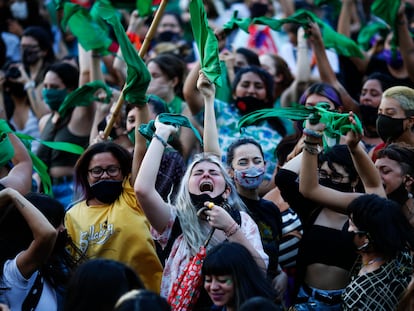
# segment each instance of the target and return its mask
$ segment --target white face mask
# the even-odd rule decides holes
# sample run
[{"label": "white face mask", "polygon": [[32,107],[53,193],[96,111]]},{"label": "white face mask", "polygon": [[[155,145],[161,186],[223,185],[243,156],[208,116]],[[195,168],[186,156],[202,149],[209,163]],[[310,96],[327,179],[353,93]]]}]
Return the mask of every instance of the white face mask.
[{"label": "white face mask", "polygon": [[28,11],[27,2],[25,1],[16,1],[10,5],[10,9],[12,14],[14,18],[22,20],[26,19],[28,16]]}]

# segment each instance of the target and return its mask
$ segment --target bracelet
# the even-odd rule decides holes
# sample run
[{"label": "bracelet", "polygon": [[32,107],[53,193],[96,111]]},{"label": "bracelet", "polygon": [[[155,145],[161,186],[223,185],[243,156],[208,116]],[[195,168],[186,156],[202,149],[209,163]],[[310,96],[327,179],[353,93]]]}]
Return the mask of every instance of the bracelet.
[{"label": "bracelet", "polygon": [[304,128],[303,133],[306,136],[308,136],[316,138],[321,138],[323,136],[323,132],[319,131],[315,131],[307,128]]},{"label": "bracelet", "polygon": [[308,145],[305,144],[304,148],[303,149],[312,155],[316,155],[319,154],[319,150],[318,147],[316,147]]},{"label": "bracelet", "polygon": [[167,147],[167,142],[161,137],[155,133],[154,133],[152,137],[157,139],[157,140],[161,142],[164,147]]},{"label": "bracelet", "polygon": [[240,227],[235,221],[230,227],[230,228],[224,231],[225,236],[228,238],[235,234],[240,228]]},{"label": "bracelet", "polygon": [[304,143],[308,145],[314,146],[319,145],[319,142],[313,142],[306,140],[304,140]]},{"label": "bracelet", "polygon": [[25,91],[29,89],[30,88],[35,88],[36,84],[35,81],[31,80],[27,82],[24,84],[24,89]]}]

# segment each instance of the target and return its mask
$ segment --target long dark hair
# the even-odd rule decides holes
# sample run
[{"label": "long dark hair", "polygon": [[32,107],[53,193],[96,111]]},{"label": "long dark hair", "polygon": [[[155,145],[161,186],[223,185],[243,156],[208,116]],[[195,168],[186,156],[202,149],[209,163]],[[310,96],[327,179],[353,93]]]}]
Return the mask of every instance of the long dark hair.
[{"label": "long dark hair", "polygon": [[249,298],[256,296],[266,297],[273,300],[275,297],[275,292],[265,277],[265,272],[261,270],[248,250],[241,244],[229,242],[223,242],[210,250],[205,259],[203,264],[202,271],[203,275],[214,275],[218,276],[227,275],[231,275],[233,280],[235,297],[234,298],[234,305],[236,310],[239,310],[241,304]]}]

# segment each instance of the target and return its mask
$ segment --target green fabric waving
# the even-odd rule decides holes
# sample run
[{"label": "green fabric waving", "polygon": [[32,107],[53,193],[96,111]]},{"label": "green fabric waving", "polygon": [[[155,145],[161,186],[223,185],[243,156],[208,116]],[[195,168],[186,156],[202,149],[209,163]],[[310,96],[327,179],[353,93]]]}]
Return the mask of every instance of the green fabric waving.
[{"label": "green fabric waving", "polygon": [[189,10],[191,17],[191,24],[195,41],[197,45],[200,57],[200,61],[201,69],[210,81],[218,86],[222,86],[221,69],[219,59],[219,54],[218,41],[212,30],[209,26],[206,11],[205,13],[204,5],[202,0],[191,0],[189,6]]},{"label": "green fabric waving", "polygon": [[[3,137],[3,133],[4,134],[11,133],[15,134],[23,143],[26,147],[31,145],[26,143],[34,140],[50,148],[54,149],[78,154],[82,154],[84,150],[83,148],[75,144],[64,142],[54,142],[44,141],[25,134],[14,132],[9,126],[5,120],[0,119],[0,137]],[[39,174],[41,181],[43,185],[44,191],[47,195],[53,196],[52,189],[52,185],[50,177],[48,173],[48,168],[45,163],[36,156],[31,150],[27,150],[31,158],[33,165],[33,169]],[[12,147],[10,140],[8,139],[10,146],[0,142],[0,159],[4,160],[9,157],[10,157],[5,163],[11,159],[14,155],[13,145]],[[11,146],[12,150],[7,149]],[[2,160],[0,163],[4,163]],[[13,153],[12,155],[11,150]]]},{"label": "green fabric waving", "polygon": [[333,48],[339,55],[343,55],[349,57],[356,57],[363,58],[363,54],[355,41],[343,35],[336,32],[331,26],[324,22],[311,12],[303,10],[298,10],[292,15],[286,18],[280,19],[276,19],[265,17],[253,18],[253,24],[263,24],[267,25],[272,29],[276,31],[280,31],[285,23],[294,23],[300,25],[306,29],[310,21],[316,22],[320,27],[324,44],[326,48]]},{"label": "green fabric waving", "polygon": [[151,76],[145,64],[129,40],[115,10],[110,6],[100,3],[98,6],[98,10],[102,18],[103,18],[112,26],[121,49],[123,58],[127,65],[127,76],[125,85],[122,92],[122,96],[131,104],[141,106],[146,104],[146,91],[150,82]]},{"label": "green fabric waving", "polygon": [[340,113],[327,110],[324,103],[320,103],[312,107],[306,107],[302,105],[297,105],[290,107],[283,108],[261,109],[246,115],[241,118],[238,125],[240,131],[244,127],[254,124],[259,121],[271,118],[280,117],[286,118],[297,121],[305,120],[316,115],[319,122],[324,123],[326,127],[324,131],[324,148],[328,148],[330,145],[330,140],[333,139],[339,142],[339,137],[346,134],[350,129],[358,133],[362,133],[362,124],[355,114],[354,117],[356,124],[349,123],[349,113]]},{"label": "green fabric waving", "polygon": [[103,89],[106,93],[106,102],[110,103],[109,102],[112,95],[111,89],[102,81],[96,80],[97,81],[90,82],[78,88],[67,96],[64,101],[60,106],[58,112],[62,118],[65,118],[71,109],[77,106],[89,106],[95,101],[101,101],[95,97],[95,93],[100,89]]},{"label": "green fabric waving", "polygon": [[395,29],[397,18],[398,9],[399,9],[401,2],[400,0],[375,0],[371,5],[371,10],[372,14],[380,18],[391,27]]},{"label": "green fabric waving", "polygon": [[99,23],[94,20],[86,9],[73,3],[65,2],[64,5],[64,16],[61,23],[63,29],[69,27],[72,32],[77,38],[82,47],[87,51],[94,50],[102,54],[109,54],[108,49],[112,42],[108,35],[107,30]]},{"label": "green fabric waving", "polygon": [[378,21],[373,21],[364,26],[360,31],[358,35],[357,40],[358,44],[366,51],[371,47],[370,44],[372,39],[376,36],[380,36],[381,38],[385,38],[390,31],[391,29],[386,23]]},{"label": "green fabric waving", "polygon": [[[201,137],[198,131],[193,126],[187,117],[179,114],[163,113],[158,115],[158,119],[161,123],[178,126],[178,127],[182,126],[190,128],[194,133],[201,146],[203,146],[203,142]],[[145,137],[147,141],[151,141],[153,135],[156,129],[154,120],[152,120],[147,124],[142,124],[139,129],[139,132]]]},{"label": "green fabric waving", "polygon": [[251,18],[246,18],[242,19],[237,17],[238,13],[237,9],[236,11],[234,11],[232,18],[227,22],[223,25],[223,30],[226,32],[230,32],[237,28],[239,28],[248,33],[248,29],[252,21]]}]

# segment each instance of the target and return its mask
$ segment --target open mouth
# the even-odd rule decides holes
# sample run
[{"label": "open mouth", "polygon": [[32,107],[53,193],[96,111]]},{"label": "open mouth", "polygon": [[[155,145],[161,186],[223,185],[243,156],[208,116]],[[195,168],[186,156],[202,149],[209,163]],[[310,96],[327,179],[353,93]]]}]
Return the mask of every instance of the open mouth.
[{"label": "open mouth", "polygon": [[200,184],[199,188],[201,192],[204,192],[208,191],[212,192],[213,190],[213,184],[209,181],[204,181]]}]

